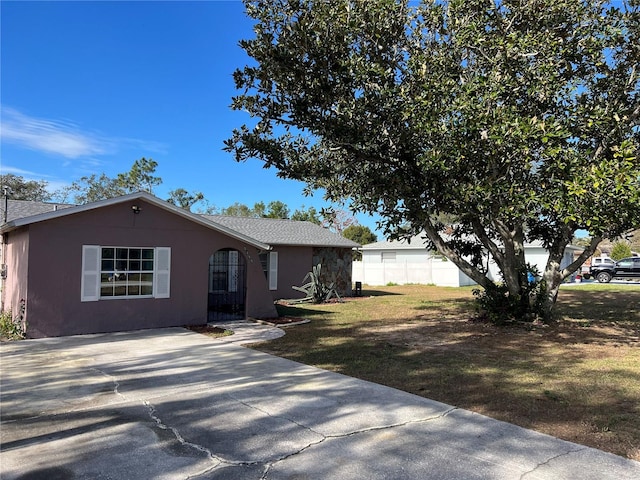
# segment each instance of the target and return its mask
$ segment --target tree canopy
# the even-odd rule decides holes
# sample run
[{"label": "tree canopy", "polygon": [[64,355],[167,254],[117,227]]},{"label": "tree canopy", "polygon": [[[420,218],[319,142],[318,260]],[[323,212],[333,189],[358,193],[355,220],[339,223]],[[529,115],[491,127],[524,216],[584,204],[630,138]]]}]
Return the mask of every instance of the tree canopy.
[{"label": "tree canopy", "polygon": [[280,201],[271,201],[267,207],[267,211],[264,216],[268,218],[273,218],[288,219],[290,215],[290,211],[286,204]]},{"label": "tree canopy", "polygon": [[135,161],[129,171],[117,174],[114,178],[108,176],[104,173],[84,176],[56,194],[64,201],[70,198],[74,203],[84,204],[119,196],[140,191],[145,191],[153,194],[153,188],[161,184],[162,178],[154,176],[158,164],[154,160],[143,158]]},{"label": "tree canopy", "polygon": [[[281,177],[305,181],[309,190],[324,189],[329,200],[349,199],[354,210],[381,214],[384,231],[397,237],[423,233],[434,246],[487,291],[496,293],[496,280],[489,275],[486,257],[488,252],[501,271],[506,288],[501,299],[516,305],[515,316],[550,319],[559,286],[596,248],[602,237],[614,238],[640,225],[639,94],[640,36],[640,1],[630,0],[619,6],[607,1],[548,0],[356,1],[245,0],[247,14],[255,21],[255,37],[240,43],[253,61],[233,75],[240,94],[231,101],[233,109],[247,111],[254,121],[235,130],[225,146],[240,162],[254,157],[277,169]],[[523,244],[540,240],[550,253],[536,292],[531,292]],[[565,250],[578,230],[586,230],[592,239],[580,258],[568,266],[561,264]],[[446,225],[439,218],[455,219]]]},{"label": "tree canopy", "polygon": [[357,220],[351,212],[343,209],[336,209],[332,207],[321,209],[321,216],[322,218],[321,225],[343,236],[344,231],[353,225],[357,225]]},{"label": "tree canopy", "polygon": [[219,214],[223,215],[262,218],[269,218],[290,219],[298,221],[309,221],[317,224],[321,224],[321,220],[320,215],[314,207],[304,208],[304,206],[296,210],[291,214],[288,206],[283,201],[272,201],[267,204],[263,202],[257,202],[251,207],[239,202],[236,202],[229,206],[219,210]]},{"label": "tree canopy", "polygon": [[51,195],[47,190],[48,182],[42,180],[38,181],[34,180],[27,180],[22,176],[11,174],[0,175],[0,193],[4,194],[5,189],[8,197],[15,200],[46,201],[51,200]]},{"label": "tree canopy", "polygon": [[167,200],[167,202],[180,207],[188,211],[191,211],[191,208],[197,203],[204,200],[204,194],[201,192],[196,192],[190,193],[183,188],[177,188],[169,192],[169,197]]},{"label": "tree canopy", "polygon": [[632,253],[629,243],[622,241],[618,241],[613,244],[612,250],[610,255],[613,260],[620,260],[627,257],[630,257]]},{"label": "tree canopy", "polygon": [[152,194],[154,188],[162,183],[162,178],[154,176],[158,164],[155,160],[143,158],[135,161],[128,172],[118,174],[116,178],[117,184],[123,189],[125,193],[131,193],[139,191],[144,191]]},{"label": "tree canopy", "polygon": [[257,202],[251,207],[248,206],[239,202],[233,204],[220,210],[220,214],[224,215],[248,217],[263,218],[274,218],[289,219],[289,208],[282,201],[272,201],[267,205],[263,202]]},{"label": "tree canopy", "polygon": [[[155,175],[158,164],[155,160],[143,158],[135,161],[129,171],[119,173],[113,178],[104,173],[84,176],[70,185],[56,192],[52,196],[63,202],[70,201],[77,204],[84,204],[99,201],[141,191],[153,194],[155,188],[163,183],[162,178]],[[183,188],[177,188],[169,191],[168,202],[189,211],[199,202],[207,203],[202,192],[189,192]],[[207,213],[216,209],[207,205],[205,209]]]},{"label": "tree canopy", "polygon": [[354,241],[362,245],[373,243],[377,241],[377,237],[374,232],[372,232],[370,228],[366,226],[358,225],[351,225],[342,231],[342,234],[344,237]]},{"label": "tree canopy", "polygon": [[[342,231],[342,236],[348,239],[352,240],[361,245],[373,243],[377,241],[377,237],[373,231],[369,227],[355,224],[350,225]],[[354,250],[352,254],[354,260],[362,261],[362,252]]]},{"label": "tree canopy", "polygon": [[309,207],[307,210],[303,205],[300,209],[295,210],[291,216],[291,220],[302,221],[308,221],[315,224],[320,225],[321,221],[320,213],[316,209],[315,207]]}]

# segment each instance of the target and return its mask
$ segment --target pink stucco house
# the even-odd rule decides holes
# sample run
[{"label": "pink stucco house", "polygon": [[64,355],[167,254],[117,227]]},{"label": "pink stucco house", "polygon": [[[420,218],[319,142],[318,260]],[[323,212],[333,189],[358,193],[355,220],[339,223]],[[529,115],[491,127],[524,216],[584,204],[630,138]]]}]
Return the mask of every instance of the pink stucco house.
[{"label": "pink stucco house", "polygon": [[269,318],[277,315],[273,300],[299,296],[291,285],[300,285],[307,272],[317,263],[339,283],[341,295],[351,294],[351,251],[357,244],[312,223],[286,220],[198,215],[174,206],[147,193],[142,192],[79,206],[9,200],[2,208],[4,222],[0,227],[2,238],[1,302],[3,310],[17,312],[22,301],[27,335],[32,338],[199,324],[231,318]]}]

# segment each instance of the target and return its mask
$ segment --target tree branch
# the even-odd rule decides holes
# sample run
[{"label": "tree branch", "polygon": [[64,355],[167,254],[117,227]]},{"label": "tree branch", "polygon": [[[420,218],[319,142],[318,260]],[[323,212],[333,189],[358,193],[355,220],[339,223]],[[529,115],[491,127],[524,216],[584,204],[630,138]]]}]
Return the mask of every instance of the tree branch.
[{"label": "tree branch", "polygon": [[485,275],[467,261],[454,250],[450,248],[430,220],[426,220],[424,223],[424,229],[427,236],[433,243],[438,251],[447,257],[451,261],[464,273],[481,286],[485,288],[490,288],[494,283]]},{"label": "tree branch", "polygon": [[584,250],[582,254],[577,257],[577,259],[560,272],[562,279],[566,278],[584,263],[587,259],[587,258],[591,257],[597,248],[597,247],[604,238],[600,236],[592,238],[590,243],[588,247]]}]

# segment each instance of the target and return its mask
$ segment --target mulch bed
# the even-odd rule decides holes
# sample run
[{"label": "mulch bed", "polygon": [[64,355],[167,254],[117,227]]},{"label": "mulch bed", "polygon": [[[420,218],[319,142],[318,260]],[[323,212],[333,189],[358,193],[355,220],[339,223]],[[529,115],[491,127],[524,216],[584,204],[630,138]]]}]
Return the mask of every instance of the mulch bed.
[{"label": "mulch bed", "polygon": [[184,328],[188,329],[197,333],[205,334],[224,335],[228,335],[228,331],[220,327],[208,325],[194,325],[192,326],[185,326]]}]

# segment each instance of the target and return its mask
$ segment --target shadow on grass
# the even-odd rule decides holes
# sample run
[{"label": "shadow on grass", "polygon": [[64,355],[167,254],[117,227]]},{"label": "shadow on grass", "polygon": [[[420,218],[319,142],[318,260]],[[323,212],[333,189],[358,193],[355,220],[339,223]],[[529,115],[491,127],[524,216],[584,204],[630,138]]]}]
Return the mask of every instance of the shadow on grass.
[{"label": "shadow on grass", "polygon": [[362,289],[362,297],[368,297],[389,296],[393,296],[402,295],[402,293],[397,292],[393,292],[386,290],[385,290],[364,289],[363,291]]},{"label": "shadow on grass", "polygon": [[[315,336],[309,328],[289,331],[286,336],[273,342],[252,347],[293,360],[369,381],[470,410],[571,441],[637,459],[640,452],[640,394],[633,385],[640,385],[640,373],[630,359],[625,366],[614,366],[616,358],[600,358],[589,361],[586,349],[560,344],[549,346],[549,339],[532,339],[528,333],[516,331],[465,335],[439,342],[425,334],[422,346],[407,344],[400,338],[376,338],[359,335],[358,328],[341,329],[339,337]],[[298,346],[290,348],[283,344],[285,337]],[[595,356],[605,356],[609,354],[596,348]],[[411,329],[404,332],[408,338]],[[328,328],[319,327],[326,333]]]},{"label": "shadow on grass", "polygon": [[[470,298],[433,299],[417,298],[411,304],[397,305],[405,314],[389,320],[362,315],[362,320],[350,320],[334,310],[329,316],[317,315],[312,323],[288,331],[286,337],[252,347],[283,357],[396,388],[446,403],[468,409],[565,439],[640,460],[640,357],[638,353],[640,326],[640,292],[597,292],[563,291],[558,301],[558,324],[535,328],[529,325],[502,327],[467,321],[474,315],[473,302]],[[364,303],[358,308],[379,310],[381,305]],[[319,310],[311,310],[303,315],[315,315]]]},{"label": "shadow on grass", "polygon": [[452,298],[453,299],[430,300],[425,300],[415,307],[415,310],[422,311],[430,311],[443,308],[450,311],[457,311],[469,313],[475,312],[475,303],[472,299]]},{"label": "shadow on grass", "polygon": [[[304,303],[292,304],[287,304],[285,299],[282,302],[276,303],[276,308],[278,312],[279,316],[306,317],[317,317],[322,315],[331,314],[332,312],[320,309],[323,304]],[[397,296],[403,295],[402,293],[386,291],[384,290],[363,290],[360,296],[346,297],[341,300],[344,302],[357,301],[372,297]],[[325,305],[333,305],[341,302],[331,301]],[[307,308],[308,306],[312,308]]]},{"label": "shadow on grass", "polygon": [[296,305],[287,305],[277,303],[276,307],[278,314],[281,317],[316,317],[332,313],[325,310],[321,310],[316,308],[305,308],[304,306]]},{"label": "shadow on grass", "polygon": [[630,291],[618,292],[610,291],[596,292],[592,291],[586,292],[574,290],[563,290],[560,295],[560,299],[557,306],[557,312],[558,318],[567,318],[602,324],[614,322],[623,322],[633,325],[640,326],[640,291]]}]

